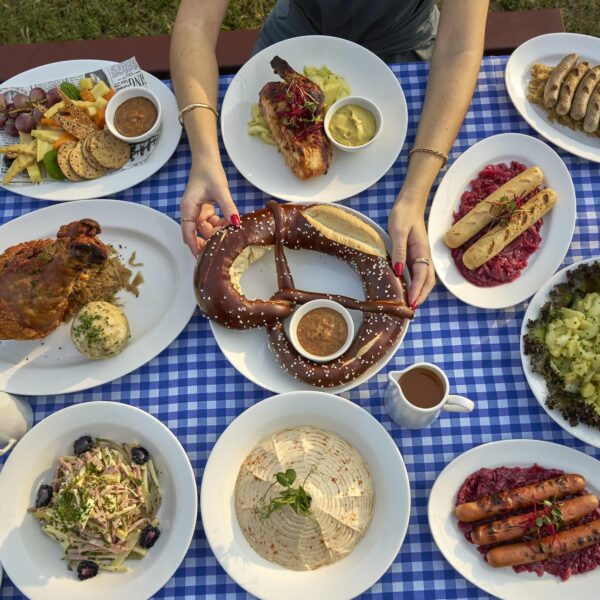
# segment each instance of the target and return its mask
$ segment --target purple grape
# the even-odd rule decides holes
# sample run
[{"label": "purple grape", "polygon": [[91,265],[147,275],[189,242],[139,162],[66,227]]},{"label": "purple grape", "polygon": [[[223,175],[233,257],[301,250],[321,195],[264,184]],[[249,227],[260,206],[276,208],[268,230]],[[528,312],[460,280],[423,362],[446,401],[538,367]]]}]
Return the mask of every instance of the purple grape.
[{"label": "purple grape", "polygon": [[23,109],[28,108],[30,104],[29,97],[21,93],[17,93],[12,99],[13,104],[16,109]]},{"label": "purple grape", "polygon": [[34,108],[32,112],[32,116],[36,123],[39,123],[44,113],[38,109],[36,108]]},{"label": "purple grape", "polygon": [[19,133],[15,126],[15,121],[12,119],[8,119],[6,122],[5,126],[6,132],[7,134],[13,137],[18,137],[18,133]]},{"label": "purple grape", "polygon": [[46,99],[48,107],[50,107],[55,104],[61,101],[62,99],[59,92],[57,88],[52,88],[46,92]]},{"label": "purple grape", "polygon": [[22,113],[16,118],[15,122],[15,126],[18,132],[29,133],[35,128],[36,122],[34,118],[30,114]]},{"label": "purple grape", "polygon": [[31,90],[29,94],[29,98],[31,102],[44,102],[46,99],[46,93],[43,89],[39,87],[36,87]]},{"label": "purple grape", "polygon": [[4,127],[7,120],[5,113],[0,113],[0,129],[2,129]]},{"label": "purple grape", "polygon": [[5,112],[7,109],[7,101],[5,95],[2,93],[0,93],[0,112]]}]

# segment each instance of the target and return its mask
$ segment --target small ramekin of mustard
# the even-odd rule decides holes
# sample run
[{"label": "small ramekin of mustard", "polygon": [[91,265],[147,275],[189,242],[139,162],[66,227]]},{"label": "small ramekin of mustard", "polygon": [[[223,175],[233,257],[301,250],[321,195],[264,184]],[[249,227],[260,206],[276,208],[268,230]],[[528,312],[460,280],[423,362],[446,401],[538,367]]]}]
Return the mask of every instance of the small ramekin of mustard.
[{"label": "small ramekin of mustard", "polygon": [[161,105],[155,94],[145,87],[128,87],[118,91],[108,103],[105,115],[107,128],[116,137],[129,143],[135,143],[144,141],[156,135],[160,127],[161,121]]},{"label": "small ramekin of mustard", "polygon": [[381,132],[383,124],[382,114],[376,104],[367,98],[356,96],[348,96],[339,100],[332,105],[325,115],[324,124],[325,133],[333,145],[338,149],[349,152],[355,152],[366,148],[372,144]]},{"label": "small ramekin of mustard", "polygon": [[349,311],[338,303],[328,299],[319,299],[308,302],[296,309],[291,319],[289,328],[290,340],[295,349],[306,358],[315,362],[322,363],[333,361],[344,353],[349,348],[354,336],[354,323]]}]

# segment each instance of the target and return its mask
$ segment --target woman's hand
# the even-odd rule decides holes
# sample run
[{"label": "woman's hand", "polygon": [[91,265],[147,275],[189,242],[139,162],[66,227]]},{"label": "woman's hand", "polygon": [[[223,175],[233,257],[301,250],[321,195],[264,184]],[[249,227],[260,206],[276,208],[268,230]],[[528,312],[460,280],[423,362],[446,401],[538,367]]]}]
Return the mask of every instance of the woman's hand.
[{"label": "woman's hand", "polygon": [[[401,191],[390,213],[388,221],[388,230],[393,243],[392,262],[396,275],[400,276],[407,264],[412,265],[411,272],[412,280],[408,295],[408,303],[413,310],[418,306],[423,303],[435,284],[435,274],[431,258],[431,252],[424,220],[424,207],[427,199],[415,198],[406,193]],[[415,258],[426,258],[430,260],[430,265],[420,262],[414,264]]]},{"label": "woman's hand", "polygon": [[[192,166],[186,188],[180,204],[181,224],[183,241],[190,249],[195,257],[201,252],[208,238],[218,229],[229,224],[238,227],[240,222],[236,206],[232,199],[224,171],[220,161],[206,161]],[[223,216],[219,217],[215,210],[215,202],[219,207]]]}]

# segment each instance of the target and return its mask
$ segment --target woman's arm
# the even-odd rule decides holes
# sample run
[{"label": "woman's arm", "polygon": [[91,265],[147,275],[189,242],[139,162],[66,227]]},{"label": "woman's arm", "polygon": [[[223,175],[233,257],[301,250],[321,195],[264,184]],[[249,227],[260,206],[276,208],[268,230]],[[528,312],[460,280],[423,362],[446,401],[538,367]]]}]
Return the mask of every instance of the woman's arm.
[{"label": "woman's arm", "polygon": [[[185,113],[183,118],[190,144],[192,156],[192,165],[185,193],[181,201],[181,218],[196,218],[196,222],[182,221],[182,234],[185,242],[196,255],[200,250],[204,241],[196,236],[196,228],[204,236],[209,236],[214,227],[230,222],[235,225],[239,222],[236,207],[231,197],[219,154],[216,117],[209,109],[197,108]],[[172,80],[180,109],[189,104],[205,103],[217,108],[218,92],[218,68],[215,51],[219,30],[230,0],[182,0],[177,15],[172,31],[170,59]],[[217,218],[212,205],[213,201],[218,204],[223,214],[223,219]]]},{"label": "woman's arm", "polygon": [[[418,148],[430,148],[446,153],[450,150],[468,109],[476,83],[483,53],[485,26],[489,0],[444,0],[430,69],[424,104],[414,145]],[[408,257],[411,261],[418,257],[430,258],[431,254],[424,222],[424,213],[430,190],[442,165],[442,159],[430,154],[418,152],[410,156],[407,174],[389,218],[388,228],[394,244],[393,263],[397,274],[401,273]],[[417,306],[423,302],[435,284],[434,266],[418,263],[412,267],[413,279],[409,293],[409,304]]]}]

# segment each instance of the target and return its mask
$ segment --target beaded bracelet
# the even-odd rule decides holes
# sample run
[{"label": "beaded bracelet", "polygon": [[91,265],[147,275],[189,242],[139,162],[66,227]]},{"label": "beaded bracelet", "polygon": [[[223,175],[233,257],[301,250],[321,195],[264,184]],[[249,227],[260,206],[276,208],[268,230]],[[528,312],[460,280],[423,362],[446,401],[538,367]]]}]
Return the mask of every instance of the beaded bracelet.
[{"label": "beaded bracelet", "polygon": [[442,152],[434,149],[417,147],[413,147],[409,152],[409,158],[413,154],[417,152],[421,152],[431,154],[440,158],[444,161],[441,168],[444,168],[448,160],[448,154]]}]

